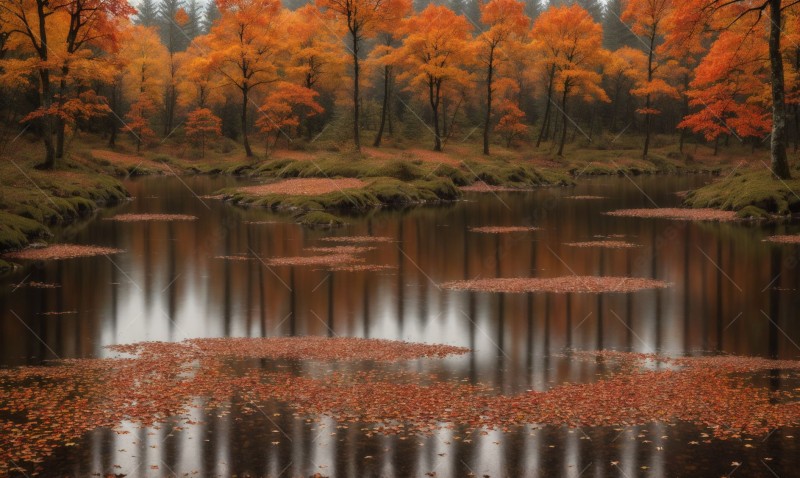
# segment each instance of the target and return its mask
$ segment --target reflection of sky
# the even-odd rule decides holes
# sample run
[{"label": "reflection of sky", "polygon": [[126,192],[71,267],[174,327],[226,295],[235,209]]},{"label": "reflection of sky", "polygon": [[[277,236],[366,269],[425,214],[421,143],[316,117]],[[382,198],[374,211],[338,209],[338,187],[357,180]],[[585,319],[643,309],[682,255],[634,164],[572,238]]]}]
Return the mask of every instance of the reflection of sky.
[{"label": "reflection of sky", "polygon": [[[565,349],[607,348],[651,352],[679,353],[717,349],[731,353],[768,355],[768,322],[761,311],[770,312],[771,291],[764,286],[775,276],[769,266],[771,246],[760,241],[762,230],[741,225],[607,218],[602,211],[646,201],[639,190],[623,179],[592,180],[570,191],[552,190],[508,196],[509,210],[488,194],[448,208],[421,208],[404,214],[384,212],[367,221],[356,219],[341,233],[387,235],[398,239],[364,255],[369,263],[399,266],[395,270],[365,273],[326,271],[311,267],[265,267],[258,261],[224,261],[213,256],[256,252],[262,259],[305,254],[304,247],[331,244],[318,241],[332,232],[307,230],[261,209],[244,210],[209,200],[207,208],[172,179],[149,179],[129,183],[137,200],[119,207],[119,212],[166,212],[198,215],[199,221],[187,223],[120,223],[97,221],[75,229],[64,241],[115,246],[127,251],[115,256],[62,261],[19,272],[6,281],[22,280],[30,271],[30,280],[62,283],[63,288],[50,290],[26,288],[0,294],[5,364],[50,352],[9,312],[13,310],[59,356],[103,354],[100,345],[151,340],[181,340],[189,337],[248,336],[299,334],[362,336],[472,346],[478,375],[490,377],[499,363],[538,390],[546,387],[553,374],[575,376],[574,366],[551,373],[541,357]],[[466,278],[570,275],[577,274],[656,277],[673,283],[671,289],[630,294],[533,294],[487,294],[439,290],[438,282]],[[787,313],[800,301],[797,293],[787,290],[778,293],[781,329],[776,338],[778,353],[794,358],[799,326]],[[684,189],[703,178],[644,178],[641,184],[659,204],[675,204],[674,190]],[[562,242],[592,239],[597,234],[619,234],[644,247],[627,250],[578,249],[564,246]],[[492,224],[531,224],[541,225],[542,231],[499,236],[467,232],[468,226]],[[190,177],[190,187],[201,193],[214,191],[228,180]],[[798,274],[786,256],[777,285],[789,290]],[[548,198],[583,193],[606,195],[610,200],[548,202]],[[56,318],[43,312],[77,309],[77,314]],[[538,215],[540,204],[557,204],[554,211]],[[270,225],[245,222],[279,219]]]},{"label": "reflection of sky", "polygon": [[[0,292],[2,363],[19,363],[41,353],[42,345],[9,311],[14,310],[59,356],[109,355],[99,345],[197,337],[287,335],[293,323],[298,334],[327,335],[331,311],[333,334],[472,346],[472,353],[439,361],[411,363],[415,371],[450,374],[493,384],[505,391],[544,390],[564,382],[596,381],[604,366],[593,361],[569,360],[567,347],[575,350],[603,348],[676,353],[719,349],[727,352],[768,354],[768,323],[760,312],[771,305],[763,288],[773,275],[757,228],[713,224],[680,226],[690,241],[671,241],[658,250],[654,260],[641,261],[667,222],[629,219],[604,220],[600,213],[613,205],[570,201],[561,212],[542,220],[545,230],[523,236],[498,238],[466,232],[466,225],[527,224],[541,194],[616,193],[627,202],[640,193],[622,179],[579,186],[576,190],[517,195],[524,208],[508,211],[488,196],[441,210],[420,209],[404,214],[377,215],[370,226],[374,235],[390,235],[402,242],[380,245],[366,256],[371,263],[402,265],[398,270],[377,273],[329,272],[301,267],[268,269],[258,261],[228,262],[212,257],[255,250],[265,258],[297,255],[331,232],[307,231],[282,219],[271,225],[244,225],[243,220],[276,219],[271,213],[211,203],[208,211],[171,180],[136,181],[137,197],[158,196],[122,207],[137,210],[195,214],[202,218],[196,223],[138,225],[95,222],[79,230],[69,241],[113,245],[128,251],[110,258],[78,259],[21,271],[7,280],[17,282],[31,272],[31,280],[62,283],[61,289]],[[455,431],[443,430],[425,441],[413,460],[406,460],[410,444],[395,437],[373,436],[377,447],[364,449],[357,425],[347,430],[324,416],[320,424],[305,424],[302,419],[281,421],[293,443],[287,451],[271,441],[288,441],[280,432],[270,440],[272,410],[265,410],[258,452],[267,457],[257,474],[353,476],[366,454],[374,455],[373,469],[389,475],[411,471],[421,475],[435,469],[438,476],[456,476],[467,470],[499,477],[514,459],[534,477],[539,469],[574,477],[590,464],[584,476],[618,475],[608,463],[619,460],[619,475],[638,476],[646,465],[655,476],[675,471],[654,448],[678,446],[659,437],[673,434],[672,427],[650,425],[645,437],[653,443],[643,444],[638,427],[600,437],[616,446],[614,454],[602,452],[579,430],[541,431],[528,426],[515,441],[501,439],[499,432],[475,435],[468,454],[454,454]],[[139,430],[129,423],[119,425],[128,435],[91,434],[91,464],[114,463],[131,477],[167,473],[161,463],[168,462],[177,474],[198,469],[227,476],[235,471],[240,441],[249,430],[231,414],[205,414],[190,407],[191,420],[205,423],[170,432],[169,426]],[[655,276],[675,284],[669,290],[628,295],[497,295],[439,290],[435,283],[468,277],[521,276],[570,274],[561,259],[578,274]],[[573,250],[560,243],[621,231],[646,247],[631,251]],[[799,304],[796,292],[781,292],[782,329],[797,342],[799,323],[787,320]],[[673,190],[686,189],[686,180],[671,185],[656,177],[648,183],[657,201],[668,201]],[[781,355],[797,357],[789,338],[774,331]],[[366,222],[355,219],[342,234],[366,234]],[[728,281],[696,248],[707,250],[732,278]],[[40,313],[75,308],[79,314],[55,319]],[[797,278],[797,270],[783,266],[784,288]],[[503,249],[502,268],[493,263],[498,243]],[[463,263],[465,245],[469,247],[467,268]],[[292,284],[294,295],[283,284]]]}]

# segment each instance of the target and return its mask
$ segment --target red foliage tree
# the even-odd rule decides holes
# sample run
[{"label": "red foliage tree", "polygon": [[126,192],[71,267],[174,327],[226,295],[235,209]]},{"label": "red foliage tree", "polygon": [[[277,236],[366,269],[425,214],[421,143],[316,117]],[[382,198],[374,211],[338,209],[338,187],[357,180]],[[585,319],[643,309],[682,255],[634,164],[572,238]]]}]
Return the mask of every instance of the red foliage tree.
[{"label": "red foliage tree", "polygon": [[200,144],[201,152],[201,157],[204,157],[204,153],[207,140],[212,140],[221,136],[221,119],[212,113],[212,111],[206,108],[198,108],[187,115],[185,130],[188,139],[193,142]]}]

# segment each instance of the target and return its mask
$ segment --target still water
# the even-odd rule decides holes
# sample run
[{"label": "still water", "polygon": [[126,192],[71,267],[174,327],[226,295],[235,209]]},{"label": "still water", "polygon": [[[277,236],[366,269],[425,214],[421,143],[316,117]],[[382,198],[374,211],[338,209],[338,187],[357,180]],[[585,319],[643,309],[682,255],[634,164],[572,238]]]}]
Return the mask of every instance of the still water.
[{"label": "still water", "polygon": [[[712,180],[703,176],[586,179],[573,188],[506,193],[470,193],[459,203],[400,211],[377,211],[365,218],[350,218],[348,226],[337,231],[309,231],[270,211],[241,209],[202,196],[236,183],[232,178],[144,178],[126,183],[135,200],[104,213],[167,213],[196,215],[199,221],[163,223],[92,221],[58,231],[59,241],[121,248],[124,254],[33,264],[0,280],[0,365],[38,364],[47,359],[106,356],[104,345],[156,340],[177,341],[194,337],[310,335],[371,337],[470,346],[472,353],[439,361],[416,361],[411,367],[492,385],[506,393],[597,380],[602,364],[569,360],[567,351],[610,349],[676,355],[720,353],[800,359],[799,247],[761,242],[767,235],[800,232],[798,224],[700,223],[604,216],[602,212],[623,208],[679,205],[678,193]],[[796,476],[800,430],[778,430],[765,438],[708,440],[701,429],[687,425],[653,424],[645,427],[572,429],[547,427],[477,434],[465,443],[456,429],[421,438],[371,436],[326,418],[311,424],[278,405],[262,416],[196,412],[199,425],[180,430],[170,426],[141,430],[132,426],[128,436],[101,429],[85,437],[77,446],[59,451],[46,464],[55,476],[121,473],[130,476],[182,475],[321,476],[726,476]],[[623,294],[499,294],[441,290],[439,284],[449,280],[498,277],[553,277],[573,274],[648,277],[671,282],[670,289]],[[367,263],[392,265],[394,269],[366,272],[332,272],[316,267],[268,267],[259,259],[312,254],[304,248],[331,244],[319,240],[330,235],[375,235],[395,238],[364,254]],[[631,249],[575,248],[564,243],[599,240],[610,237],[641,245]],[[538,231],[500,235],[471,232],[473,226],[537,225]],[[23,280],[60,284],[51,290],[14,286]],[[771,379],[773,388],[798,387],[797,382]],[[247,262],[214,258],[242,254],[257,258]],[[594,200],[569,199],[573,195],[604,196]]]}]

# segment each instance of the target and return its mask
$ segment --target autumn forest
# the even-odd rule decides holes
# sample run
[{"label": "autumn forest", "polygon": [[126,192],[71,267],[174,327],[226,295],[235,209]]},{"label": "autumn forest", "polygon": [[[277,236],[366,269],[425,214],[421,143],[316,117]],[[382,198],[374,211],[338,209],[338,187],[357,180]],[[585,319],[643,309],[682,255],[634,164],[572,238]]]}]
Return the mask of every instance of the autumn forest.
[{"label": "autumn forest", "polygon": [[715,144],[732,140],[758,148],[771,147],[772,168],[779,177],[788,178],[787,142],[800,140],[798,19],[800,12],[788,1],[644,0],[539,4],[514,0],[470,1],[439,4],[401,0],[327,0],[306,4],[265,0],[226,0],[202,4],[195,0],[144,0],[136,7],[123,0],[8,0],[0,8],[0,80],[3,120],[8,129],[21,124],[41,137],[45,165],[54,167],[77,129],[104,136],[111,147],[121,140],[134,142],[137,150],[169,140],[184,141],[202,152],[221,135],[240,141],[249,157],[258,143],[268,151],[277,143],[302,138],[311,141],[333,124],[344,141],[345,124],[351,124],[349,139],[358,151],[363,141],[380,147],[385,138],[401,134],[430,138],[431,148],[440,152],[451,139],[483,134],[483,154],[489,154],[494,141],[535,147],[552,140],[560,157],[566,142],[589,139],[600,134],[637,133],[642,136],[642,155],[647,157],[654,135],[678,133],[681,148],[688,137]]},{"label": "autumn forest", "polygon": [[305,477],[529,477],[796,476],[800,459],[800,0],[0,0],[0,477],[141,477],[172,476]]}]

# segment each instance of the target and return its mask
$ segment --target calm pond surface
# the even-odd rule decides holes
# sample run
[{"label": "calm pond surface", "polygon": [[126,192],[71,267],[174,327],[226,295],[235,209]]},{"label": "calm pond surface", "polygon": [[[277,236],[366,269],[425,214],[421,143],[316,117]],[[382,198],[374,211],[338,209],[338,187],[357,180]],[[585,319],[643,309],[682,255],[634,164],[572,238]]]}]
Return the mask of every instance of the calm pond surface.
[{"label": "calm pond surface", "polygon": [[[135,200],[104,213],[187,213],[200,218],[193,222],[121,222],[95,220],[59,231],[59,241],[122,248],[122,254],[34,264],[0,279],[0,366],[36,365],[47,359],[109,356],[104,345],[145,341],[176,341],[196,337],[312,335],[370,337],[466,346],[474,350],[465,356],[414,362],[409,367],[491,385],[507,393],[545,389],[567,382],[590,382],[603,373],[603,363],[569,360],[569,351],[608,349],[676,355],[719,353],[800,359],[800,291],[799,247],[761,242],[767,235],[800,232],[798,224],[773,226],[738,223],[689,222],[604,216],[602,212],[621,208],[678,206],[678,193],[712,180],[706,176],[583,179],[577,187],[508,193],[469,193],[458,203],[400,211],[377,211],[335,231],[308,230],[271,211],[243,209],[200,197],[236,182],[230,178],[144,178],[126,183]],[[105,428],[89,434],[76,446],[60,450],[45,463],[54,476],[120,473],[133,477],[178,474],[260,476],[475,476],[796,476],[800,465],[800,430],[786,429],[751,439],[708,440],[701,428],[684,424],[620,428],[534,428],[477,434],[467,442],[453,437],[459,430],[444,430],[431,437],[371,436],[352,424],[347,427],[324,417],[320,424],[293,417],[286,407],[278,405],[262,415],[196,413],[198,425],[180,429],[166,425],[119,435]],[[438,284],[449,280],[498,277],[550,277],[576,274],[646,277],[670,281],[670,289],[622,294],[500,294],[442,290]],[[381,272],[332,272],[314,267],[266,267],[260,260],[232,261],[214,257],[244,254],[264,258],[312,254],[303,248],[333,244],[319,240],[332,235],[379,235],[396,239],[364,254],[367,263],[397,266]],[[575,248],[563,243],[616,237],[642,246],[630,249]],[[470,232],[472,226],[536,225],[542,230],[502,235]],[[774,373],[763,384],[776,389],[800,386],[796,380]],[[57,289],[14,287],[22,280],[61,284]],[[605,196],[595,200],[568,199],[572,194]]]}]

